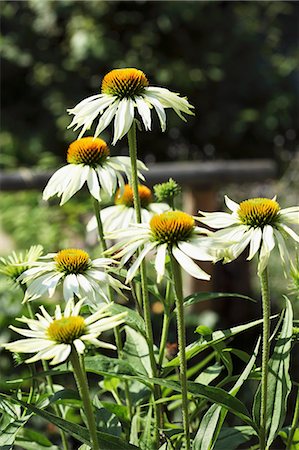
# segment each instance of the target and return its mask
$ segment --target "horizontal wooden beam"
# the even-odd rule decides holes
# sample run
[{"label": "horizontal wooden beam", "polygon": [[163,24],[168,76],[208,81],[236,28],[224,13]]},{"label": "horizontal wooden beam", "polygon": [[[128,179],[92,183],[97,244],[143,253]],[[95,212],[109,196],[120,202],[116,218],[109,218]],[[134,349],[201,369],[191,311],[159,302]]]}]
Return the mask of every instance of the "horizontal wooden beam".
[{"label": "horizontal wooden beam", "polygon": [[[205,187],[216,186],[223,183],[234,182],[240,183],[245,182],[253,182],[276,178],[277,174],[277,164],[272,160],[262,159],[256,160],[220,160],[204,162],[198,161],[159,163],[148,165],[149,171],[144,174],[146,178],[146,183],[150,186],[167,180],[171,177],[183,186]],[[0,171],[0,190],[5,191],[12,191],[36,189],[43,189],[54,171],[40,172],[28,169],[21,169],[14,172]]]}]

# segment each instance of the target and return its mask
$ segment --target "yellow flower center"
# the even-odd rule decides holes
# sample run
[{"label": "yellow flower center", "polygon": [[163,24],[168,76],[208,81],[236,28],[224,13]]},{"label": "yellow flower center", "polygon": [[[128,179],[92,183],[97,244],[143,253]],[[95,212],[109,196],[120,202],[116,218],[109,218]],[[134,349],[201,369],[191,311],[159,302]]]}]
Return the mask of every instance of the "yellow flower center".
[{"label": "yellow flower center", "polygon": [[[125,205],[128,207],[133,207],[134,205],[134,200],[133,191],[130,185],[127,184],[124,186],[124,190],[122,196],[120,193],[120,189],[117,190],[115,197],[115,204],[120,205]],[[140,200],[141,207],[144,208],[148,207],[149,205],[152,201],[152,193],[150,189],[143,185],[139,185],[138,188],[138,192]]]},{"label": "yellow flower center", "polygon": [[142,93],[144,88],[149,85],[147,78],[144,73],[140,70],[133,68],[127,68],[123,69],[115,69],[106,74],[102,82],[102,93],[116,96],[120,98],[124,98],[133,97]]},{"label": "yellow flower center", "polygon": [[67,154],[67,162],[71,164],[81,164],[88,165],[93,167],[102,163],[106,160],[110,153],[109,149],[105,141],[102,140],[102,139],[90,137],[86,137],[77,140],[71,143],[68,149]]},{"label": "yellow flower center", "polygon": [[90,266],[90,259],[88,253],[82,250],[78,249],[65,249],[58,252],[54,258],[56,265],[57,270],[66,274],[73,274],[84,273],[86,269]]},{"label": "yellow flower center", "polygon": [[176,243],[179,241],[186,240],[191,234],[194,228],[195,223],[193,218],[189,215],[183,212],[179,211],[170,211],[157,215],[152,218],[150,222],[150,227],[152,231],[154,239],[162,243],[166,243],[171,245]]},{"label": "yellow flower center", "polygon": [[242,223],[248,225],[255,228],[258,227],[262,227],[265,225],[274,223],[277,218],[280,207],[278,203],[274,200],[269,199],[265,198],[253,198],[240,203],[238,211],[238,215]]},{"label": "yellow flower center", "polygon": [[69,317],[64,317],[60,319],[54,320],[47,329],[47,333],[50,339],[56,342],[60,343],[71,344],[74,340],[78,338],[84,334],[86,329],[84,318],[80,316],[73,316]]}]

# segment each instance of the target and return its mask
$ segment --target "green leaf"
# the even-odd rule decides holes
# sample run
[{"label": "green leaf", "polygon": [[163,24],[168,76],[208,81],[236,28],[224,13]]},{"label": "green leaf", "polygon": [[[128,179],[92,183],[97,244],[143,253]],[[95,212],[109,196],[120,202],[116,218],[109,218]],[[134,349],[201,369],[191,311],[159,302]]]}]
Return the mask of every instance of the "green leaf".
[{"label": "green leaf", "polygon": [[223,449],[236,450],[239,446],[239,445],[245,442],[250,440],[255,433],[252,427],[248,426],[238,426],[231,428],[223,428],[220,432],[219,437],[213,450],[225,450]]},{"label": "green leaf", "polygon": [[102,401],[101,403],[104,408],[110,412],[114,414],[118,417],[121,422],[128,422],[129,420],[127,407],[123,405],[121,405],[114,403],[106,402]]},{"label": "green leaf", "polygon": [[[214,446],[222,426],[228,411],[221,406],[214,404],[209,409],[205,414],[199,426],[197,433],[195,437],[193,446],[193,450],[211,450]],[[260,343],[260,338],[257,343],[252,356],[247,365],[235,384],[228,393],[234,397],[235,396],[249,375],[254,366],[258,352],[259,347]]]},{"label": "green leaf", "polygon": [[[90,445],[90,439],[89,432],[87,428],[78,424],[74,424],[37,407],[14,398],[15,402],[20,404],[27,409],[48,421],[72,436],[81,442],[85,444]],[[99,445],[110,450],[131,450],[139,448],[126,443],[126,442],[119,438],[106,433],[98,432],[97,433]],[[0,394],[1,397],[6,397],[2,394]]]},{"label": "green leaf", "polygon": [[[267,396],[267,421],[266,426],[267,442],[267,446],[270,446],[283,425],[286,416],[287,400],[291,390],[292,385],[289,374],[290,358],[290,354],[292,342],[293,314],[292,306],[290,300],[286,297],[286,308],[283,312],[284,317],[281,330],[274,349],[273,354],[269,361],[269,366]],[[261,392],[260,385],[256,394],[253,407],[255,422],[259,425],[260,414]]]},{"label": "green leaf", "polygon": [[[294,433],[291,445],[289,449],[290,450],[298,450],[299,446],[299,428],[297,428]],[[285,427],[287,428],[283,428],[279,433],[279,435],[282,439],[285,444],[287,444],[288,439],[290,431],[290,427]]]},{"label": "green leaf", "polygon": [[[20,432],[19,432],[17,437],[17,441],[28,442],[29,444],[33,444],[38,445],[42,448],[54,448],[54,447],[58,450],[58,447],[54,446],[51,442],[45,435],[38,432],[29,428],[24,428],[24,426]],[[29,448],[29,446],[25,447],[23,448]],[[34,447],[37,448],[39,447]]]},{"label": "green leaf", "polygon": [[95,395],[93,403],[96,408],[96,412],[95,417],[98,430],[105,433],[110,434],[114,436],[121,436],[121,425],[116,415],[104,408],[102,404]]},{"label": "green leaf", "polygon": [[9,450],[13,447],[16,437],[16,436],[20,429],[24,426],[28,419],[24,420],[16,420],[10,421],[12,420],[8,417],[7,417],[0,429],[0,446],[1,450]]},{"label": "green leaf", "polygon": [[78,392],[70,389],[63,389],[53,394],[49,399],[50,403],[56,402],[62,400],[73,400],[82,402],[80,396]]},{"label": "green leaf", "polygon": [[109,309],[113,314],[117,314],[125,312],[127,313],[127,315],[125,319],[125,323],[130,327],[134,329],[140,333],[146,338],[146,334],[145,323],[142,317],[135,311],[125,306],[113,303],[109,304]]},{"label": "green leaf", "polygon": [[236,293],[232,293],[212,292],[198,292],[191,295],[190,295],[184,299],[184,306],[190,306],[204,301],[215,300],[223,298],[232,298],[244,300],[248,300],[252,302],[256,302],[257,301],[252,298],[241,294]]},{"label": "green leaf", "polygon": [[84,360],[85,365],[85,369],[89,372],[105,375],[112,377],[116,377],[119,375],[136,375],[137,373],[135,369],[127,362],[116,358],[112,358],[101,355],[94,355],[92,356],[87,356]]},{"label": "green leaf", "polygon": [[126,341],[123,349],[124,357],[131,365],[135,370],[137,372],[143,375],[148,375],[150,378],[152,375],[151,365],[150,361],[148,345],[146,339],[141,335],[134,330],[127,326],[125,327],[126,333]]},{"label": "green leaf", "polygon": [[208,367],[201,372],[195,380],[195,382],[202,383],[200,384],[208,385],[215,379],[219,376],[223,369],[223,366],[218,363],[216,363],[213,365]]},{"label": "green leaf", "polygon": [[[212,333],[211,337],[207,340],[208,339],[202,339],[195,342],[191,344],[186,347],[186,356],[187,360],[188,360],[209,347],[222,341],[226,339],[236,335],[249,329],[261,324],[263,322],[263,318],[255,321],[224,330],[218,330]],[[178,356],[172,360],[167,363],[165,367],[179,366],[180,360]]]}]

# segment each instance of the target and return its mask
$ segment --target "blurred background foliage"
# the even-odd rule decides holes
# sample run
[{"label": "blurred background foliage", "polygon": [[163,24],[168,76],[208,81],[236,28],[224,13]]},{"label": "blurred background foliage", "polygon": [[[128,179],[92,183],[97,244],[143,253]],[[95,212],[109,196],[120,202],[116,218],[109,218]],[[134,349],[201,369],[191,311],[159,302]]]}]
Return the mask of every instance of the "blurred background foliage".
[{"label": "blurred background foliage", "polygon": [[[72,107],[82,99],[99,91],[103,75],[113,68],[136,67],[145,71],[152,85],[163,86],[187,96],[196,109],[196,116],[183,123],[173,113],[168,115],[169,125],[166,133],[160,135],[157,120],[153,128],[158,132],[143,134],[139,154],[148,162],[157,160],[276,157],[285,143],[292,152],[296,139],[296,118],[298,111],[297,73],[299,3],[290,1],[240,2],[198,1],[106,1],[44,0],[2,1],[2,123],[1,138],[2,168],[11,169],[21,166],[55,167],[65,160],[65,151],[69,143],[76,138],[75,132],[65,129],[70,121],[65,108]],[[125,139],[117,145],[117,153],[127,154]],[[110,141],[111,136],[106,132],[105,138]]]}]

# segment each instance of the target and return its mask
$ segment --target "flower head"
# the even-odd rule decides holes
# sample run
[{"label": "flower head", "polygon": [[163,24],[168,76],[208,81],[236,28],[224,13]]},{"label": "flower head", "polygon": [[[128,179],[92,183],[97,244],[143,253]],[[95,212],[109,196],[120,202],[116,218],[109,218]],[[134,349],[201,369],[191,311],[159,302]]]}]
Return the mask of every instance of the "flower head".
[{"label": "flower head", "polygon": [[74,295],[80,298],[87,297],[88,301],[94,305],[103,301],[108,301],[107,290],[107,286],[109,285],[122,296],[121,288],[126,288],[122,283],[107,272],[116,261],[106,258],[99,258],[92,261],[86,252],[80,249],[71,248],[62,250],[57,253],[51,253],[43,257],[43,261],[33,263],[31,268],[25,271],[18,279],[27,284],[27,288],[23,302],[36,299],[46,294],[49,298],[53,296],[59,283],[63,285],[63,295],[66,301],[73,299]]},{"label": "flower head", "polygon": [[209,261],[213,260],[213,256],[209,252],[209,239],[205,236],[211,234],[208,230],[197,227],[193,217],[181,211],[168,211],[153,216],[148,224],[138,224],[132,225],[127,229],[122,230],[111,233],[110,237],[119,239],[119,242],[108,250],[109,254],[115,252],[114,257],[122,257],[121,263],[128,261],[140,246],[142,249],[139,255],[128,271],[126,282],[129,282],[135,275],[142,261],[151,250],[156,250],[155,267],[157,274],[157,281],[160,282],[164,276],[166,259],[167,253],[172,255],[187,272],[196,278],[205,280],[209,280],[210,276],[199,267],[192,259],[198,260]]},{"label": "flower head", "polygon": [[81,354],[84,352],[86,343],[98,347],[115,349],[115,346],[101,341],[97,339],[102,332],[113,328],[123,323],[125,319],[126,313],[121,313],[110,317],[107,311],[108,305],[102,306],[98,311],[86,318],[80,315],[80,310],[85,299],[81,299],[75,306],[73,300],[69,300],[63,314],[59,305],[56,308],[54,317],[50,316],[43,306],[40,307],[41,314],[37,313],[35,319],[29,319],[25,317],[16,320],[27,324],[29,329],[10,326],[11,329],[28,338],[15,341],[16,342],[1,345],[12,352],[25,353],[37,353],[33,356],[24,362],[31,363],[41,360],[51,360],[50,365],[60,364],[67,359],[73,347]]},{"label": "flower head", "polygon": [[[129,224],[136,223],[136,215],[134,205],[133,191],[130,185],[126,184],[123,190],[118,189],[114,198],[114,205],[102,209],[100,213],[103,226],[105,232],[111,232],[121,228],[126,228]],[[148,223],[154,214],[161,213],[169,209],[168,205],[164,203],[154,203],[152,192],[148,187],[139,184],[138,189],[141,207],[141,217],[143,223]],[[97,228],[97,222],[95,216],[92,217],[87,226],[87,231],[93,233]]]},{"label": "flower head", "polygon": [[[47,200],[51,197],[56,195],[61,198],[61,205],[67,202],[75,193],[81,189],[85,182],[92,196],[101,202],[101,188],[110,198],[113,194],[119,185],[123,189],[124,182],[123,175],[124,173],[129,179],[131,175],[130,158],[124,156],[114,157],[110,157],[110,152],[106,142],[98,138],[86,137],[70,143],[67,153],[67,160],[68,164],[57,170],[50,179],[43,193],[43,199]],[[138,170],[148,170],[141,161],[137,161]],[[143,175],[138,171],[139,178],[144,179]]]},{"label": "flower head", "polygon": [[176,181],[171,178],[168,178],[170,179],[166,182],[160,184],[156,184],[154,187],[154,192],[157,199],[157,200],[162,202],[165,201],[169,204],[172,205],[175,197],[180,194],[181,190],[181,188],[176,182]]},{"label": "flower head", "polygon": [[73,108],[68,110],[74,117],[69,127],[76,130],[82,127],[79,138],[89,129],[96,118],[100,116],[95,132],[95,137],[99,135],[111,122],[114,117],[114,134],[113,145],[127,133],[131,127],[135,116],[135,107],[142,120],[146,130],[151,130],[151,109],[155,109],[161,124],[162,131],[166,130],[166,119],[165,108],[172,108],[181,119],[185,120],[182,113],[189,114],[193,114],[191,110],[193,106],[189,104],[188,100],[164,88],[154,87],[150,87],[146,76],[142,71],[134,68],[125,68],[123,69],[114,69],[104,76],[102,83],[101,94],[94,95],[83,100]]},{"label": "flower head", "polygon": [[259,252],[258,274],[261,274],[267,266],[270,254],[277,243],[282,261],[285,265],[289,260],[289,256],[285,240],[290,237],[299,243],[299,236],[288,225],[295,224],[299,225],[299,206],[292,207],[281,209],[275,198],[271,199],[265,198],[256,198],[245,200],[239,204],[230,200],[226,195],[225,200],[227,206],[231,211],[231,213],[218,212],[214,213],[210,213],[199,211],[203,216],[197,219],[210,227],[220,230],[214,233],[213,238],[222,240],[228,244],[229,240],[232,244],[221,252],[219,252],[219,259],[223,259],[224,262],[229,262],[237,258],[249,244],[249,255],[247,259],[250,260]]},{"label": "flower head", "polygon": [[18,279],[22,273],[30,267],[32,263],[37,261],[38,258],[43,254],[43,248],[40,244],[35,246],[31,246],[30,249],[25,251],[25,253],[18,253],[14,252],[6,258],[2,257],[0,259],[0,272],[12,280],[14,284],[19,285]]}]

